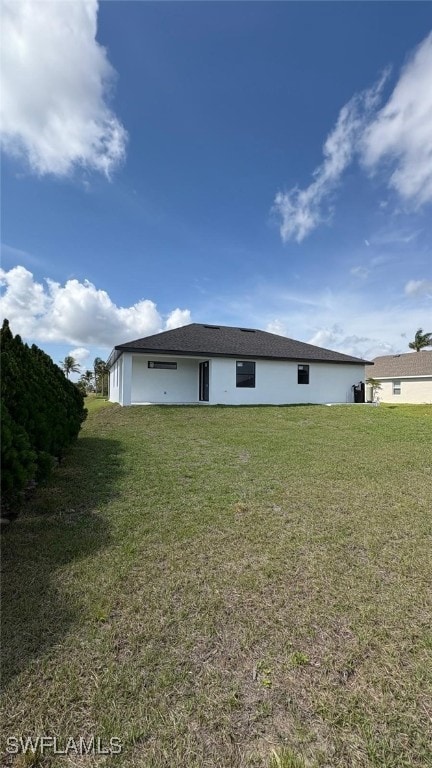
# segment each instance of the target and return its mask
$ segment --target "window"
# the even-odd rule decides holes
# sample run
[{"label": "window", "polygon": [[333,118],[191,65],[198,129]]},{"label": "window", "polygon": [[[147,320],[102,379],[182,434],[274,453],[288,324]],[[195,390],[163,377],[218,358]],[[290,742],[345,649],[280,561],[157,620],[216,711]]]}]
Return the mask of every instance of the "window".
[{"label": "window", "polygon": [[298,365],[298,384],[309,384],[309,365]]},{"label": "window", "polygon": [[249,361],[236,361],[236,387],[255,388],[255,362]]},{"label": "window", "polygon": [[393,395],[400,395],[401,393],[401,381],[393,381]]},{"label": "window", "polygon": [[176,370],[177,368],[177,362],[159,361],[148,361],[148,368],[155,369],[159,369]]}]

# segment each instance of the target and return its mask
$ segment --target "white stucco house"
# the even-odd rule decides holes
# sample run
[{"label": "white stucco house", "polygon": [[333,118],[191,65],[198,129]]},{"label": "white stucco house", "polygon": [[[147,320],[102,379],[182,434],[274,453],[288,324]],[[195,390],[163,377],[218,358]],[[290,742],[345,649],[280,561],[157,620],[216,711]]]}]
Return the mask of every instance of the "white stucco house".
[{"label": "white stucco house", "polygon": [[156,404],[223,404],[230,405],[312,403],[345,403],[354,401],[353,386],[365,381],[365,366],[367,361],[255,329],[199,324],[195,323],[118,345],[112,351],[108,361],[110,372],[110,400],[123,405]]},{"label": "white stucco house", "polygon": [[395,355],[382,356],[375,358],[373,367],[366,366],[366,377],[379,380],[381,388],[377,393],[379,400],[385,403],[432,404],[432,351],[423,350]]}]

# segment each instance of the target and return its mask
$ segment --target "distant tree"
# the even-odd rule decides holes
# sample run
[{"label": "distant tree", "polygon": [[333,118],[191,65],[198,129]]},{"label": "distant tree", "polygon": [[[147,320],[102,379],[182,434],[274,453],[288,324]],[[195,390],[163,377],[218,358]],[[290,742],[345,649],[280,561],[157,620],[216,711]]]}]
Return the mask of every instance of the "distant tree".
[{"label": "distant tree", "polygon": [[85,384],[82,380],[81,377],[78,382],[74,382],[74,385],[82,395],[84,398],[87,397],[87,390]]},{"label": "distant tree", "polygon": [[66,375],[67,378],[69,378],[69,374],[72,372],[80,373],[80,366],[76,360],[72,356],[68,355],[60,362],[60,366]]},{"label": "distant tree", "polygon": [[105,393],[105,384],[106,386],[106,391],[108,394],[108,380],[109,370],[106,364],[107,363],[98,356],[94,361],[94,368],[95,388],[96,394],[100,392],[103,397]]},{"label": "distant tree", "polygon": [[93,383],[94,379],[94,373],[90,370],[86,370],[81,376],[79,382],[84,388],[87,393],[93,391],[94,387]]},{"label": "distant tree", "polygon": [[95,390],[96,394],[98,394],[98,390],[99,378],[100,369],[104,362],[101,357],[96,357],[93,364],[94,372]]},{"label": "distant tree", "polygon": [[107,366],[105,361],[102,361],[99,372],[101,381],[101,386],[102,396],[108,395],[109,372],[109,368]]},{"label": "distant tree", "polygon": [[414,341],[409,343],[409,348],[419,352],[424,348],[432,346],[432,333],[423,333],[423,329],[419,328],[415,335]]}]

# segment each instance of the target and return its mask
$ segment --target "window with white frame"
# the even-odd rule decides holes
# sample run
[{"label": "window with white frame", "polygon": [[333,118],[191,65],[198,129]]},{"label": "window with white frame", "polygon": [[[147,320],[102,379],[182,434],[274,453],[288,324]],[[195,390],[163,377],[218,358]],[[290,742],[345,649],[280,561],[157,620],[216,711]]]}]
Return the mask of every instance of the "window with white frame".
[{"label": "window with white frame", "polygon": [[401,393],[401,381],[393,381],[393,395],[400,395]]}]

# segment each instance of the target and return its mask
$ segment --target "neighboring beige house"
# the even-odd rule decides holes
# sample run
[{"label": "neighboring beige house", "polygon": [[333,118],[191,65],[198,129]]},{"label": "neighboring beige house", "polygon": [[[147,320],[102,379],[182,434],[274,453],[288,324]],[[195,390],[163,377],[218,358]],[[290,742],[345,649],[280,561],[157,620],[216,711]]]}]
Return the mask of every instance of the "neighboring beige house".
[{"label": "neighboring beige house", "polygon": [[[373,366],[365,366],[366,378],[372,378],[380,381],[381,389],[375,394],[381,402],[392,403],[432,404],[432,351],[423,350],[419,352],[412,352],[403,354],[382,356],[375,358]],[[370,400],[368,387],[366,384],[366,399]]]}]

